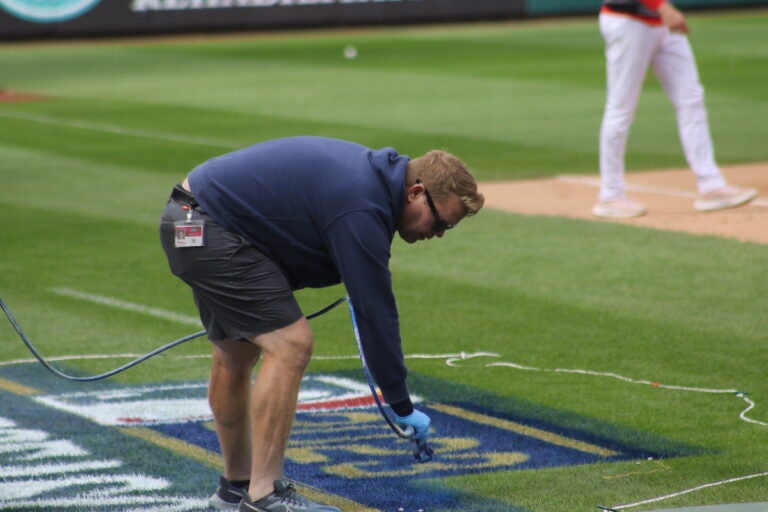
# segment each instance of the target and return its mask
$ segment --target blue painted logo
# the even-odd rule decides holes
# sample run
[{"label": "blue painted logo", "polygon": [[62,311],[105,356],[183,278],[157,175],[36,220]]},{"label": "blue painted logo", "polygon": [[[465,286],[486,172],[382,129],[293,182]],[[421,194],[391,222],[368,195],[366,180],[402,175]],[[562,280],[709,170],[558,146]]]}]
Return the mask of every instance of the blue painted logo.
[{"label": "blue painted logo", "polygon": [[[426,479],[441,481],[448,477],[462,477],[473,474],[549,468],[639,457],[638,450],[602,440],[582,439],[576,433],[536,425],[481,406],[470,406],[447,402],[428,402],[413,396],[418,407],[432,417],[435,428],[431,440],[436,455],[431,463],[419,464],[413,459],[409,442],[400,439],[387,429],[365,384],[353,379],[330,375],[308,375],[303,381],[294,425],[286,457],[285,474],[302,483],[333,491],[357,507],[367,507],[371,510],[396,510],[403,505],[403,491],[407,490],[410,500],[436,507],[455,508],[460,500],[457,490],[430,488],[428,492],[418,491],[413,484]],[[98,424],[123,427],[123,431],[190,454],[201,448],[215,458],[219,450],[205,395],[205,381],[115,389],[35,396],[34,401],[85,417]],[[482,510],[494,510],[494,504],[484,503]]]},{"label": "blue painted logo", "polygon": [[82,15],[90,10],[98,4],[101,0],[0,0],[0,6],[12,15],[30,22],[41,23],[49,23],[65,21]]},{"label": "blue painted logo", "polygon": [[[493,479],[512,471],[553,468],[619,460],[679,456],[691,449],[662,439],[647,439],[635,432],[625,433],[612,426],[610,438],[562,426],[579,422],[573,419],[474,389],[413,375],[417,388],[439,402],[413,396],[418,408],[433,417],[432,443],[436,455],[431,463],[419,464],[413,458],[409,442],[396,437],[384,424],[365,384],[352,376],[313,374],[304,378],[285,463],[285,475],[301,483],[299,490],[310,498],[346,509],[370,512],[403,510],[522,511],[514,504],[514,495],[485,497],[466,488],[466,482],[475,481],[482,473]],[[206,382],[200,381],[126,386],[107,382],[85,388],[43,377],[33,389],[21,384],[29,375],[6,368],[11,380],[0,379],[0,394],[7,405],[0,415],[0,467],[16,467],[15,474],[0,474],[0,509],[7,506],[30,510],[43,506],[41,495],[61,502],[91,491],[98,482],[111,482],[108,490],[97,488],[104,510],[123,510],[128,503],[154,507],[172,501],[185,491],[184,510],[199,510],[212,490],[221,464],[218,444],[206,398]],[[188,477],[175,481],[165,461],[168,456],[176,458],[175,465],[203,465],[191,472],[199,479],[192,490],[182,488]],[[67,474],[39,475],[41,462]],[[142,455],[147,453],[166,453],[155,460]]]}]

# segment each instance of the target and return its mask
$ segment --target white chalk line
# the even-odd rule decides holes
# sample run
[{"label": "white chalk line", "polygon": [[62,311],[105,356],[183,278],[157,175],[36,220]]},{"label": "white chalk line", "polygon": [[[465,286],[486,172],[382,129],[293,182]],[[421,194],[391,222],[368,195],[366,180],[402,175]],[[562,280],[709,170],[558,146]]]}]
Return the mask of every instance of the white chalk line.
[{"label": "white chalk line", "polygon": [[652,503],[680,496],[708,488],[755,478],[768,476],[768,472],[763,472],[750,475],[742,476],[705,484],[666,495],[633,503],[622,505],[613,506],[609,508],[619,511],[623,509],[632,508],[638,506]]},{"label": "white chalk line", "polygon": [[213,147],[236,149],[242,145],[229,142],[206,138],[189,136],[165,132],[128,128],[107,124],[97,123],[81,120],[64,119],[46,115],[0,110],[0,117],[10,118],[50,125],[94,131],[134,137],[160,140]]},{"label": "white chalk line", "polygon": [[[740,413],[739,418],[743,421],[761,426],[768,427],[768,423],[749,418],[746,414],[757,406],[748,396],[746,392],[734,389],[715,389],[678,386],[645,380],[639,380],[608,372],[599,372],[581,369],[542,369],[523,365],[511,362],[494,362],[486,365],[487,367],[504,366],[521,370],[545,372],[568,373],[608,377],[635,384],[650,385],[656,387],[673,390],[709,393],[732,394],[745,402],[748,406]],[[69,288],[56,287],[48,289],[54,294],[92,302],[102,305],[135,312],[190,325],[200,326],[200,322],[197,318],[162,309],[125,301],[117,298],[89,293]],[[426,359],[430,358],[443,359],[448,366],[458,366],[458,362],[477,357],[500,357],[499,354],[488,352],[476,352],[470,353],[461,352],[449,354],[414,354],[405,357],[413,359]],[[76,359],[131,358],[139,357],[144,354],[116,354],[112,355],[102,354],[85,356],[64,356],[47,358],[51,361],[60,361]],[[318,360],[349,359],[358,358],[354,356],[314,356]],[[12,361],[0,362],[0,366],[11,364],[23,364],[37,361],[33,359],[18,359]],[[196,356],[174,356],[180,358],[210,357],[210,355]]]},{"label": "white chalk line", "polygon": [[[484,352],[469,353],[465,352],[457,353],[435,354],[412,354],[404,355],[405,359],[427,359],[444,360],[447,364],[458,359],[468,359],[476,357],[498,357],[499,354]],[[117,354],[89,354],[58,356],[45,357],[46,361],[54,362],[111,359],[136,358],[145,355],[136,353],[121,353]],[[324,361],[335,360],[359,360],[359,355],[355,354],[353,355],[313,355],[311,359]],[[38,363],[39,361],[34,358],[20,358],[0,361],[0,367],[17,365]],[[212,354],[180,355],[164,355],[160,357],[179,359],[210,359]]]},{"label": "white chalk line", "polygon": [[148,306],[136,303],[125,301],[117,298],[101,295],[93,294],[70,288],[62,287],[48,288],[48,291],[57,295],[92,302],[101,305],[143,314],[188,325],[201,326],[200,319],[196,317],[182,314],[163,309]]},{"label": "white chalk line", "polygon": [[[681,198],[694,199],[699,195],[695,192],[688,190],[669,187],[663,187],[626,183],[625,187],[627,191],[652,194],[663,195]],[[556,179],[563,182],[584,185],[599,188],[601,183],[599,178],[571,175],[558,175]],[[758,197],[748,204],[768,207],[768,199]]]},{"label": "white chalk line", "polygon": [[[113,297],[89,293],[79,290],[63,287],[52,287],[47,290],[57,295],[95,303],[101,305],[152,316],[187,325],[193,325],[200,328],[200,320],[195,317],[145,305],[126,301]],[[469,353],[463,352],[440,354],[413,354],[405,355],[406,359],[440,359],[445,360],[446,364],[451,365],[453,361],[470,359],[476,357],[499,357],[499,354],[488,352],[475,352]],[[146,355],[135,353],[119,353],[115,354],[86,354],[45,357],[47,361],[53,362],[110,359],[137,358]],[[358,360],[360,355],[313,355],[314,360]],[[21,358],[9,360],[0,361],[0,366],[39,363],[36,358]],[[163,355],[176,359],[211,359],[211,354],[198,354],[196,355]]]},{"label": "white chalk line", "polygon": [[[124,359],[135,359],[147,354],[131,353],[117,353],[113,354],[83,354],[60,356],[46,356],[45,361],[50,362],[82,361],[95,360]],[[0,361],[0,367],[27,364],[39,363],[38,359],[30,358],[19,358]],[[211,354],[185,355],[172,355],[162,354],[155,357],[161,358],[182,359],[211,359]]]}]

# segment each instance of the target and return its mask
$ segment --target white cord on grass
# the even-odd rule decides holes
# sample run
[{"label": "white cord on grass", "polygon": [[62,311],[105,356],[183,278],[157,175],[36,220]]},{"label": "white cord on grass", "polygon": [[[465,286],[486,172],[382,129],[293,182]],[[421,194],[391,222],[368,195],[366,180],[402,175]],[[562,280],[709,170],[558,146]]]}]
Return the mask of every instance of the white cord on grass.
[{"label": "white cord on grass", "polygon": [[[757,405],[750,399],[745,392],[734,389],[719,389],[694,387],[663,384],[653,381],[634,379],[611,372],[599,372],[590,370],[557,368],[553,369],[545,369],[527,366],[512,362],[493,362],[485,365],[485,367],[507,367],[527,371],[565,373],[607,377],[634,384],[648,385],[660,388],[679,391],[719,394],[732,394],[747,403],[747,407],[739,414],[739,418],[746,422],[768,428],[768,423],[747,417],[747,413]],[[608,507],[598,507],[607,510],[619,512],[625,509],[669,499],[708,488],[749,479],[768,476],[768,471],[755,474],[732,478],[720,481],[704,484],[688,489],[665,495],[633,503]],[[446,362],[451,366],[458,366],[454,361]]]},{"label": "white cord on grass", "polygon": [[704,489],[721,485],[755,478],[768,476],[768,472],[764,472],[755,474],[732,478],[724,480],[701,485],[688,489],[662,496],[624,505],[617,505],[609,508],[611,510],[621,511],[625,509],[656,502],[676,497]]},{"label": "white cord on grass", "polygon": [[[580,369],[567,369],[563,368],[545,369],[522,365],[512,362],[495,362],[484,365],[487,367],[508,367],[520,370],[542,372],[565,373],[605,377],[611,378],[634,384],[648,385],[659,388],[682,391],[716,394],[728,394],[733,395],[747,403],[747,407],[739,413],[739,418],[745,422],[765,427],[768,427],[768,422],[764,422],[747,417],[746,414],[756,406],[755,402],[748,397],[746,392],[734,389],[718,389],[671,385],[652,381],[633,379],[625,376],[610,372],[602,372]],[[458,366],[455,362],[455,360],[447,361],[450,366]]]}]

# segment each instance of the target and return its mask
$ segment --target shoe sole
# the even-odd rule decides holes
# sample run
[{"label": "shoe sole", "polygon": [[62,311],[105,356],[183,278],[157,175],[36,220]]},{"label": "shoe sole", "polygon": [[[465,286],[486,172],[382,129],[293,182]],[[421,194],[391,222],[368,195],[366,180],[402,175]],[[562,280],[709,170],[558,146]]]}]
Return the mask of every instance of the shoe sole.
[{"label": "shoe sole", "polygon": [[240,502],[235,503],[226,501],[219,497],[218,494],[213,494],[210,499],[208,503],[210,508],[218,510],[238,510]]},{"label": "shoe sole", "polygon": [[594,215],[601,217],[608,218],[631,218],[643,216],[647,213],[645,210],[638,212],[616,212],[615,210],[605,209],[599,206],[595,206],[592,211]]},{"label": "shoe sole", "polygon": [[758,195],[758,191],[755,190],[749,191],[729,201],[714,203],[708,206],[706,201],[696,201],[693,208],[697,211],[717,211],[741,206],[755,199]]}]

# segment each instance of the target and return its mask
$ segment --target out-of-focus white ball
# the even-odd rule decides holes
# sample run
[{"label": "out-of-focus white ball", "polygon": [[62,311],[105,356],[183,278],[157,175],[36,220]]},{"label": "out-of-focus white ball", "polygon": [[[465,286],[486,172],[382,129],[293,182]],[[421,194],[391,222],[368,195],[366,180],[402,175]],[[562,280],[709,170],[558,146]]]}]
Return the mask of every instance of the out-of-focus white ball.
[{"label": "out-of-focus white ball", "polygon": [[358,53],[358,52],[355,46],[349,45],[344,48],[343,56],[348,59],[353,59],[357,57]]}]

